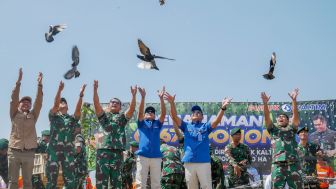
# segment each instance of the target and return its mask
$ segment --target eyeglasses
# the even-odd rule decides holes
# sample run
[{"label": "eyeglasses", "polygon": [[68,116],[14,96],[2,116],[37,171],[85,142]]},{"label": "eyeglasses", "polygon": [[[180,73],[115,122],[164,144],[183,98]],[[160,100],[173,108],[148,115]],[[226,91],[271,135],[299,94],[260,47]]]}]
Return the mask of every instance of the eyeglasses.
[{"label": "eyeglasses", "polygon": [[110,101],[111,104],[120,104],[120,102],[118,101]]}]

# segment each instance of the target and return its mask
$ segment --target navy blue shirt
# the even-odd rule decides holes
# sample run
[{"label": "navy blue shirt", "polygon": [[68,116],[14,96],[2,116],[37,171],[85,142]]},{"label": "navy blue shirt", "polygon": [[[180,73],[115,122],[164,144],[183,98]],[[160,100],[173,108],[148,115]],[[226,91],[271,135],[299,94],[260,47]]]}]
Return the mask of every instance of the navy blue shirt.
[{"label": "navy blue shirt", "polygon": [[162,127],[162,123],[158,120],[152,120],[154,121],[146,120],[141,120],[143,121],[138,121],[139,142],[139,150],[135,154],[140,155],[149,158],[161,158],[162,154],[160,150],[160,132]]},{"label": "navy blue shirt", "polygon": [[180,129],[184,132],[184,156],[182,159],[183,162],[190,163],[206,163],[210,162],[209,141],[209,137],[208,137],[212,130],[211,124],[210,122],[204,123],[189,123],[182,121]]}]

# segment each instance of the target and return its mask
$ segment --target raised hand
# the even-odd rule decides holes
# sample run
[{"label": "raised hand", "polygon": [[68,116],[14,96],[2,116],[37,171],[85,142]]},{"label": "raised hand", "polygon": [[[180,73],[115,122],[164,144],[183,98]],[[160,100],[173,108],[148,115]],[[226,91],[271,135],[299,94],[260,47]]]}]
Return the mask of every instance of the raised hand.
[{"label": "raised hand", "polygon": [[288,93],[288,94],[293,101],[296,101],[296,99],[299,93],[299,89],[297,88],[295,89],[290,93]]},{"label": "raised hand", "polygon": [[59,91],[62,91],[64,88],[64,82],[62,81],[60,81],[59,87]]},{"label": "raised hand", "polygon": [[160,99],[163,99],[165,92],[165,86],[162,87],[164,88],[160,91],[161,90],[157,90],[158,95]]},{"label": "raised hand", "polygon": [[176,94],[173,96],[171,95],[167,92],[165,92],[164,95],[164,99],[168,101],[170,103],[174,103],[176,95]]},{"label": "raised hand", "polygon": [[22,68],[19,68],[19,74],[17,82],[21,82],[23,74]]},{"label": "raised hand", "polygon": [[81,87],[80,92],[80,97],[83,97],[84,96],[84,92],[87,85],[85,84]]},{"label": "raised hand", "polygon": [[98,89],[98,80],[94,80],[94,87],[93,85],[95,91],[96,90]]},{"label": "raised hand", "polygon": [[146,96],[146,92],[144,88],[142,88],[138,87],[139,93],[140,93],[142,98],[144,98]]},{"label": "raised hand", "polygon": [[232,99],[233,98],[229,98],[225,97],[222,101],[222,108],[225,108],[231,103]]},{"label": "raised hand", "polygon": [[42,84],[43,75],[41,71],[40,73],[39,71],[38,78],[37,80],[39,85],[43,85]]},{"label": "raised hand", "polygon": [[264,104],[267,104],[269,101],[271,96],[266,96],[268,95],[264,92],[262,92],[261,95],[262,100]]},{"label": "raised hand", "polygon": [[136,95],[137,91],[137,86],[136,84],[133,88],[131,85],[131,93],[134,97]]}]

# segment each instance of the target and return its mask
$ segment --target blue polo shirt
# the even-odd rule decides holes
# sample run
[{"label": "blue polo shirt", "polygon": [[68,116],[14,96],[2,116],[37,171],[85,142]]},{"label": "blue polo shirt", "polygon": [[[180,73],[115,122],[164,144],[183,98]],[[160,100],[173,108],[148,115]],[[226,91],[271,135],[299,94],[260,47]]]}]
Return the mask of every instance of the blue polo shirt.
[{"label": "blue polo shirt", "polygon": [[160,150],[160,132],[162,127],[162,123],[158,120],[152,120],[154,121],[146,120],[141,120],[143,121],[138,121],[139,142],[139,150],[135,154],[140,155],[149,158],[161,158],[162,154]]},{"label": "blue polo shirt", "polygon": [[208,137],[212,130],[210,122],[204,123],[189,123],[182,121],[180,129],[184,132],[184,157],[182,158],[182,162],[189,163],[206,163],[210,162],[209,140],[209,137]]}]

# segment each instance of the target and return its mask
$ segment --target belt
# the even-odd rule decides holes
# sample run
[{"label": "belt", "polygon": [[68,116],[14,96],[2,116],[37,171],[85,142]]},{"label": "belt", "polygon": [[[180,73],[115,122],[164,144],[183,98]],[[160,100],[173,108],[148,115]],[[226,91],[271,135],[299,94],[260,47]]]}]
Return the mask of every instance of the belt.
[{"label": "belt", "polygon": [[22,149],[10,148],[10,150],[18,152],[34,152],[37,150],[35,148],[31,149]]}]

